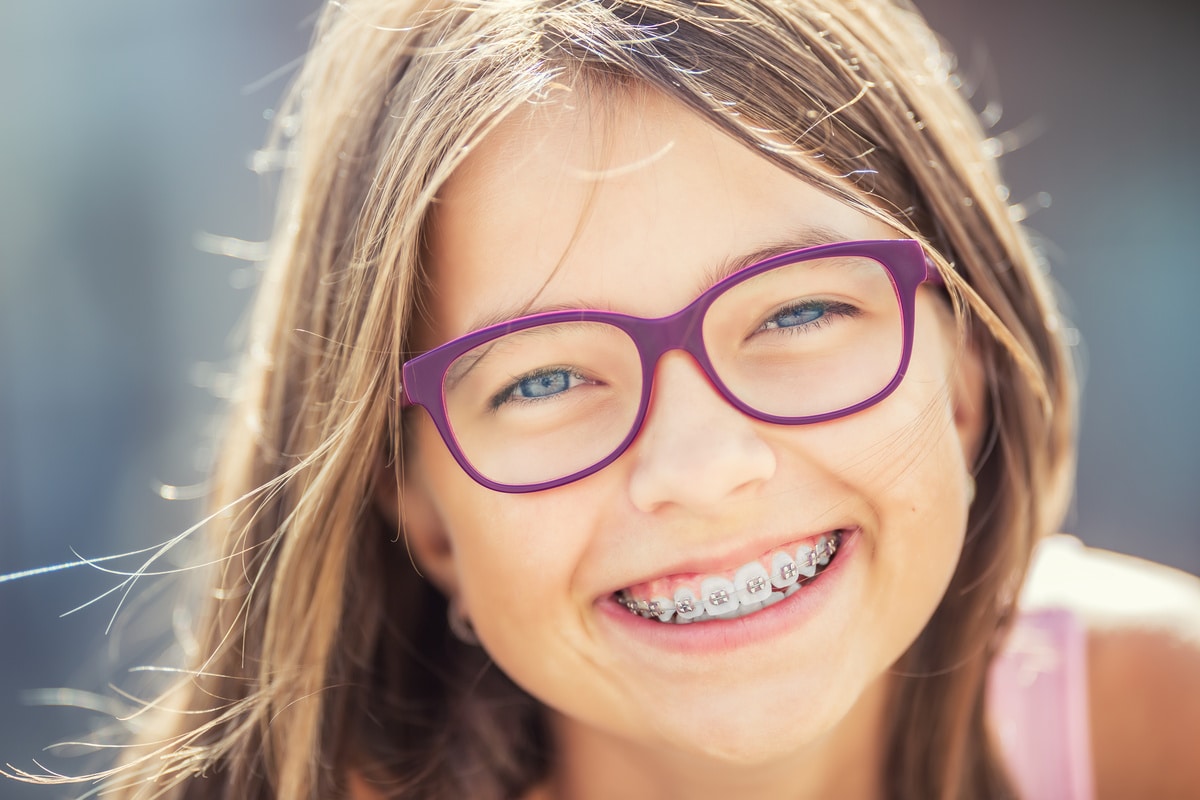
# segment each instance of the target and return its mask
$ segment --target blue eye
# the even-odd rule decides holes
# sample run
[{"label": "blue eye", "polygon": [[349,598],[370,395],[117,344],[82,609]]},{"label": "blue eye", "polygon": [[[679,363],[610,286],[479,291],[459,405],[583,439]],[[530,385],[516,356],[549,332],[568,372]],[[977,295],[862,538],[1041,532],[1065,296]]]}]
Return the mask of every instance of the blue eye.
[{"label": "blue eye", "polygon": [[509,402],[534,401],[555,397],[575,387],[587,382],[583,376],[569,368],[546,368],[526,375],[514,381],[492,397],[490,404],[493,410]]},{"label": "blue eye", "polygon": [[805,304],[786,309],[767,320],[763,327],[769,328],[789,328],[802,326],[815,322],[824,316],[826,308],[822,305],[814,304]]},{"label": "blue eye", "polygon": [[767,319],[762,325],[762,329],[809,330],[821,327],[840,317],[851,318],[861,313],[859,309],[841,302],[806,300],[781,309]]},{"label": "blue eye", "polygon": [[532,399],[544,397],[563,392],[570,386],[572,375],[565,370],[557,370],[525,378],[517,382],[513,390],[513,394],[524,399]]}]

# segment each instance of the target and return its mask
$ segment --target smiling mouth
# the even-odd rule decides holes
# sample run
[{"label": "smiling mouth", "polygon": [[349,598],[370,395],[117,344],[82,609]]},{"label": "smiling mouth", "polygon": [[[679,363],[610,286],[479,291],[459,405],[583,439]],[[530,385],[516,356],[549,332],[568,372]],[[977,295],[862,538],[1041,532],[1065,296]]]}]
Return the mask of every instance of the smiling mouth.
[{"label": "smiling mouth", "polygon": [[631,588],[616,592],[613,599],[631,612],[647,619],[669,624],[684,624],[735,619],[755,613],[784,600],[821,575],[835,559],[844,537],[851,532],[846,529],[838,529],[801,544],[793,550],[785,549],[777,550],[736,570],[732,579],[720,576],[703,576],[698,586],[682,585],[675,587],[671,595],[655,593],[653,597],[638,597]]}]

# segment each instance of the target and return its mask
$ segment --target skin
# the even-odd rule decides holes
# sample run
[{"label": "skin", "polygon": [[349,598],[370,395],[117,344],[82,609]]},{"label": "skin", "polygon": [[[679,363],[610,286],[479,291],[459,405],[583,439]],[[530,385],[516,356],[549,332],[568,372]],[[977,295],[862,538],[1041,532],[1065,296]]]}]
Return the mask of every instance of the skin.
[{"label": "skin", "polygon": [[[982,425],[982,378],[970,353],[960,353],[950,314],[935,288],[919,289],[913,363],[897,392],[865,412],[814,426],[776,426],[749,419],[724,401],[688,354],[672,351],[657,366],[651,410],[638,439],[616,462],[593,476],[556,489],[523,495],[496,493],[477,485],[454,462],[425,413],[418,412],[403,480],[400,521],[424,573],[460,603],[496,664],[547,706],[558,749],[554,777],[541,791],[552,797],[722,797],[755,789],[773,797],[870,797],[878,794],[879,732],[889,667],[918,635],[941,598],[960,554],[969,499],[968,471]],[[533,303],[607,308],[643,316],[665,316],[693,300],[713,266],[814,228],[831,229],[846,239],[897,238],[894,230],[771,164],[668,101],[646,93],[605,99],[602,107],[571,93],[506,119],[470,156],[440,195],[431,240],[434,285],[420,345],[433,346],[468,332],[479,318]],[[616,589],[672,572],[687,558],[735,567],[774,544],[849,524],[861,528],[855,552],[845,560],[836,587],[814,612],[747,645],[734,634],[702,654],[676,652],[631,638],[606,607]]]}]

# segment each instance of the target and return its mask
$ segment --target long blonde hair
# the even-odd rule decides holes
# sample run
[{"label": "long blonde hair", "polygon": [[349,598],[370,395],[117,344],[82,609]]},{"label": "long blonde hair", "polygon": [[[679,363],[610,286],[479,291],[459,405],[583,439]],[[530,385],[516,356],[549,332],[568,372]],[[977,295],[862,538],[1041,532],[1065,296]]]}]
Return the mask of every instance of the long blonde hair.
[{"label": "long blonde hair", "polygon": [[889,796],[900,798],[1000,797],[1011,791],[987,735],[982,697],[987,667],[1003,634],[1036,539],[1059,524],[1073,468],[1074,386],[1052,299],[1035,253],[996,190],[1000,180],[972,110],[957,91],[951,62],[915,10],[899,0],[565,0],[343,0],[329,4],[318,23],[312,50],[280,115],[277,145],[287,162],[271,254],[253,315],[250,345],[215,475],[214,516],[205,529],[220,562],[188,678],[165,695],[152,729],[109,781],[128,797],[337,797],[354,771],[395,797],[495,798],[516,796],[545,774],[551,759],[538,704],[446,632],[445,601],[413,569],[402,538],[373,507],[374,486],[404,461],[399,371],[423,283],[423,239],[428,211],[442,184],[491,127],[525,102],[547,100],[554,85],[646,86],[681,103],[754,151],[928,245],[945,275],[963,336],[982,358],[990,394],[989,422],[964,553],[944,601],[895,669],[885,770]]}]

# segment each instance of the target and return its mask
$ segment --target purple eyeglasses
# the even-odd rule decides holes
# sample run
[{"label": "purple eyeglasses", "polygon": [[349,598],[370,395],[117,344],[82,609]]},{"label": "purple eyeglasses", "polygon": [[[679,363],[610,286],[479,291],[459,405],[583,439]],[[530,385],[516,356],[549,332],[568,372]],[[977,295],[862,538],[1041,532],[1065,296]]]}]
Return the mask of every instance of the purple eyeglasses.
[{"label": "purple eyeglasses", "polygon": [[424,406],[454,458],[475,481],[498,492],[524,493],[557,487],[588,476],[616,460],[636,438],[648,409],[657,362],[669,350],[680,349],[691,355],[723,397],[743,413],[765,422],[793,425],[823,422],[858,412],[884,399],[901,383],[911,356],[916,288],[923,282],[942,280],[916,240],[879,240],[835,243],[797,250],[754,263],[717,282],[679,312],[655,320],[587,308],[534,314],[468,333],[403,363],[404,405]]}]

